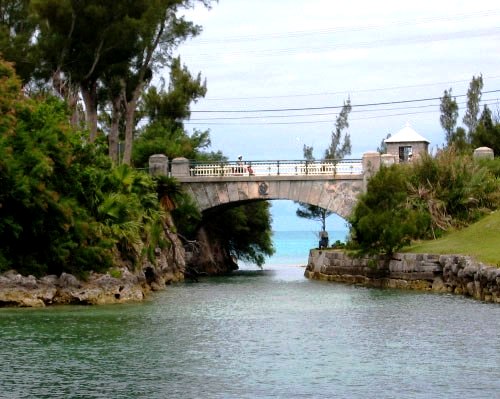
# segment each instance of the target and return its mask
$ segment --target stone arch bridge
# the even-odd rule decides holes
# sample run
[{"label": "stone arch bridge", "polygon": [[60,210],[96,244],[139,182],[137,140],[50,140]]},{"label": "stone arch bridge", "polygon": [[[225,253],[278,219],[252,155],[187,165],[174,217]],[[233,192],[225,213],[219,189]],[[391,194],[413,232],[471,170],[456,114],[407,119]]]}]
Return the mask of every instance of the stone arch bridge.
[{"label": "stone arch bridge", "polygon": [[151,174],[166,174],[176,178],[195,201],[202,212],[210,211],[240,203],[263,200],[292,200],[318,206],[333,212],[344,218],[350,215],[357,201],[357,196],[365,190],[367,177],[379,169],[381,162],[389,164],[395,162],[393,158],[385,158],[375,151],[364,154],[362,159],[357,160],[293,161],[259,161],[199,163],[190,161],[184,158],[175,158],[170,163],[165,155],[153,155],[150,159],[149,169]]}]

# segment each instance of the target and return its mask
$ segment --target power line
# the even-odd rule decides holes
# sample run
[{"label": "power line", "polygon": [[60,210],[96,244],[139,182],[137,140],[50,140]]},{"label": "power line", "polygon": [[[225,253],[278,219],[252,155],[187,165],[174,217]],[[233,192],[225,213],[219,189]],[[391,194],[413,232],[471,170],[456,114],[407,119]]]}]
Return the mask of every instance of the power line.
[{"label": "power line", "polygon": [[[399,37],[361,42],[344,42],[320,47],[316,47],[308,45],[301,47],[293,47],[273,49],[257,49],[225,52],[224,55],[236,56],[247,55],[254,57],[258,57],[290,55],[305,51],[312,52],[316,52],[330,50],[361,48],[372,48],[408,44],[413,44],[469,38],[496,35],[500,34],[500,27],[492,27],[492,28],[469,30],[465,30],[453,32],[425,35],[418,35],[410,36],[405,38]],[[195,58],[211,58],[215,57],[219,58],[221,55],[213,51],[209,53],[197,53]]]},{"label": "power line", "polygon": [[[338,105],[336,106],[305,107],[295,108],[285,108],[242,110],[192,110],[191,113],[245,113],[268,112],[281,112],[300,111],[315,110],[338,109],[342,108],[344,105]],[[359,108],[363,107],[376,106],[422,102],[440,100],[442,97],[428,97],[430,98],[412,99],[406,100],[392,101],[373,103],[355,104],[351,104],[351,108]],[[500,89],[481,92],[484,94],[500,92]],[[466,97],[466,94],[461,94],[459,95],[453,95],[453,98]]]},{"label": "power line", "polygon": [[[368,116],[349,119],[350,121],[354,121],[385,118],[389,117],[410,115],[430,113],[436,113],[440,111],[438,108],[434,110],[418,111],[387,114]],[[307,124],[316,124],[327,123],[332,124],[336,122],[332,119],[328,120],[297,121],[289,122],[245,122],[244,125],[284,125]],[[194,121],[185,121],[184,124],[193,125],[197,125],[201,124],[210,126],[214,125],[219,126],[241,126],[243,123],[233,122],[204,122],[202,123],[196,120]],[[484,105],[499,104],[499,99],[491,99],[480,102]],[[439,105],[426,105],[428,106],[416,107],[415,108],[437,107]],[[407,109],[405,108],[394,108],[388,110]],[[269,118],[269,116],[264,117],[249,117],[252,118]],[[246,119],[247,117],[235,118],[233,119]],[[299,116],[311,116],[309,115],[296,115]],[[213,118],[217,121],[220,118]],[[378,110],[370,110],[374,112]]]},{"label": "power line", "polygon": [[[197,121],[198,122],[202,121],[223,120],[240,120],[259,119],[282,118],[294,118],[298,117],[321,116],[332,116],[332,112],[327,112],[325,113],[319,113],[297,114],[277,115],[255,116],[226,117],[217,117],[199,118],[195,118],[189,119],[189,122]],[[425,105],[411,106],[402,107],[382,108],[374,109],[354,110],[350,113],[359,113],[376,112],[391,111],[411,109],[415,109],[432,108],[439,107],[441,104],[429,104]],[[481,105],[485,105],[498,103],[499,99],[486,99],[481,101]],[[456,105],[465,105],[467,102],[460,102]]]},{"label": "power line", "polygon": [[500,11],[497,8],[492,10],[486,10],[473,13],[449,15],[417,19],[407,19],[390,21],[383,24],[357,25],[358,26],[343,26],[331,28],[295,31],[279,33],[267,33],[256,35],[227,36],[223,38],[207,39],[198,39],[190,45],[199,45],[219,43],[225,45],[229,42],[236,42],[253,41],[274,39],[287,38],[294,38],[303,36],[320,35],[335,33],[355,32],[383,28],[390,26],[402,26],[426,24],[431,22],[444,21],[450,21],[468,19],[479,17],[489,17],[497,15]]},{"label": "power line", "polygon": [[[332,124],[336,122],[333,120],[318,120],[316,121],[305,121],[283,122],[255,122],[245,123],[245,126],[250,125],[286,125],[309,124],[327,123]],[[382,118],[396,116],[406,115],[419,114],[433,112],[438,112],[437,111],[418,111],[406,113],[402,113],[390,114],[379,116],[373,116],[351,119],[351,121]],[[223,123],[217,123],[207,122],[202,125],[235,126],[241,126],[241,123],[233,123],[229,122]],[[183,122],[186,124],[196,124],[198,123]]]},{"label": "power line", "polygon": [[[458,83],[470,82],[470,79],[463,79],[465,80],[460,80],[441,82],[427,83],[411,85],[392,86],[388,87],[354,90],[347,90],[332,92],[324,92],[300,94],[291,94],[267,96],[230,97],[204,98],[203,101],[215,101],[238,100],[267,99],[301,97],[321,96],[330,95],[347,94],[362,93],[382,91],[397,90],[411,88],[425,87],[443,85],[448,85]],[[492,80],[500,78],[499,74],[494,76],[483,76],[483,80],[490,79]]]}]

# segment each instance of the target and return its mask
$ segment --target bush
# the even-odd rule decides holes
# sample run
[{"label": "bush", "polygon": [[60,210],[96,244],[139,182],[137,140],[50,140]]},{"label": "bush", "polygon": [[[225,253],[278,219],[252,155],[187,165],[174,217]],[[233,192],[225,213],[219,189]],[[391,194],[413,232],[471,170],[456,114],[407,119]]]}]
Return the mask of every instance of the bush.
[{"label": "bush", "polygon": [[397,165],[389,167],[382,167],[378,173],[372,177],[368,183],[367,192],[361,196],[350,220],[352,229],[351,234],[352,239],[356,241],[363,252],[373,253],[384,252],[389,255],[410,242],[411,238],[417,236],[419,231],[426,228],[428,221],[425,215],[407,206],[407,199],[408,169]]},{"label": "bush", "polygon": [[351,235],[353,242],[348,244],[352,248],[358,247],[365,252],[383,252],[390,254],[415,239],[437,237],[450,228],[461,227],[475,221],[488,212],[497,208],[500,203],[500,190],[499,179],[495,175],[498,171],[498,161],[475,161],[472,157],[459,153],[452,148],[438,152],[437,157],[423,156],[411,165],[394,165],[390,167],[384,167],[368,181],[367,192],[361,196],[350,220],[352,228]]}]

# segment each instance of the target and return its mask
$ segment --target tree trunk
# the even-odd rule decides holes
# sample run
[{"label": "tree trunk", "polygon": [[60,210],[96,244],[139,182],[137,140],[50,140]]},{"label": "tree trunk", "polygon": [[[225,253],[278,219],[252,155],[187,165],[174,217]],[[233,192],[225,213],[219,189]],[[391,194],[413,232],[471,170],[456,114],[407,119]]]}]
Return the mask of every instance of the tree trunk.
[{"label": "tree trunk", "polygon": [[123,160],[123,164],[131,165],[132,150],[134,137],[135,119],[135,114],[138,100],[143,88],[143,84],[139,84],[135,89],[132,95],[132,99],[126,102],[125,107],[125,146]]},{"label": "tree trunk", "polygon": [[90,133],[89,140],[90,142],[94,142],[96,138],[97,132],[97,86],[96,82],[90,82],[81,85],[82,96],[85,104],[86,122]]},{"label": "tree trunk", "polygon": [[121,96],[116,96],[112,101],[112,110],[111,123],[110,130],[108,138],[108,152],[111,159],[114,165],[119,165],[119,128],[121,113],[120,111],[121,107]]},{"label": "tree trunk", "polygon": [[62,78],[62,74],[58,68],[52,75],[52,83],[53,87],[58,94],[66,101],[71,112],[70,123],[73,128],[77,129],[79,125],[78,98],[78,89],[76,86],[72,85],[66,80]]},{"label": "tree trunk", "polygon": [[80,126],[80,115],[78,107],[78,90],[74,89],[72,89],[67,99],[68,105],[71,111],[71,116],[70,121],[71,125],[75,130],[79,128]]}]

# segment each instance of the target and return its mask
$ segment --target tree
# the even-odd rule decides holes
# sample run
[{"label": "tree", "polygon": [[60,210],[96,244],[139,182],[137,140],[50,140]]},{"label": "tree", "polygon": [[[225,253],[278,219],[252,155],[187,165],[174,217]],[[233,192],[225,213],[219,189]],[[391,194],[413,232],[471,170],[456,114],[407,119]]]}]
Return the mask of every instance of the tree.
[{"label": "tree", "polygon": [[0,54],[4,60],[14,63],[15,71],[25,85],[32,78],[36,63],[36,55],[34,46],[32,40],[36,27],[36,23],[30,14],[30,0],[4,0],[0,2]]},{"label": "tree", "polygon": [[449,91],[445,90],[442,98],[441,99],[440,109],[441,113],[440,120],[441,125],[445,131],[446,135],[446,139],[447,145],[451,145],[458,117],[458,106],[456,100],[452,95],[452,90],[450,87]]},{"label": "tree", "polygon": [[134,165],[146,166],[150,155],[161,153],[167,155],[170,159],[181,156],[193,159],[197,158],[200,153],[210,145],[209,131],[196,131],[190,136],[185,131],[182,121],[190,117],[190,104],[206,94],[206,83],[201,81],[200,73],[196,78],[191,75],[185,66],[181,67],[180,59],[176,58],[172,65],[168,89],[152,87],[143,95],[141,113],[150,121],[141,129],[139,137],[135,141],[133,152]]},{"label": "tree", "polygon": [[361,195],[350,219],[352,239],[357,243],[362,251],[369,253],[378,253],[382,251],[389,256],[397,250],[410,243],[411,238],[417,236],[419,231],[424,230],[428,224],[428,219],[425,214],[411,209],[407,205],[407,180],[406,169],[397,164],[389,167],[382,166],[380,170],[369,180],[366,193]]},{"label": "tree", "polygon": [[314,159],[313,152],[313,148],[312,146],[308,146],[305,144],[304,143],[303,150],[303,155],[305,160],[309,161],[313,161]]},{"label": "tree", "polygon": [[[140,39],[140,45],[133,62],[130,66],[128,78],[124,83],[125,91],[125,148],[123,162],[128,164],[131,162],[135,123],[134,117],[138,102],[144,88],[155,69],[166,65],[171,56],[172,51],[183,41],[189,37],[197,35],[200,31],[200,27],[176,15],[179,9],[192,5],[193,0],[158,0],[156,7],[150,7],[141,24]],[[211,0],[198,0],[208,7]]]},{"label": "tree", "polygon": [[366,192],[360,196],[350,219],[352,240],[362,251],[372,253],[384,252],[389,255],[414,239],[435,238],[451,227],[459,228],[477,220],[481,216],[497,208],[500,202],[499,189],[499,182],[494,173],[499,170],[494,162],[490,163],[478,162],[469,154],[462,154],[453,146],[441,150],[435,157],[424,155],[410,165],[393,165],[389,167],[382,166],[378,172],[369,180]]},{"label": "tree", "polygon": [[[346,132],[342,138],[343,131],[349,127],[348,117],[352,107],[350,103],[350,99],[346,100],[339,114],[336,119],[335,128],[331,134],[331,141],[329,146],[325,151],[325,158],[328,159],[338,160],[343,158],[351,153],[351,148],[350,135]],[[318,206],[299,202],[299,207],[296,211],[296,216],[321,222],[322,231],[326,231],[326,218],[334,213]],[[304,158],[308,161],[314,161],[313,151],[313,147],[304,144],[303,149]]]},{"label": "tree", "polygon": [[391,137],[391,135],[389,132],[385,138],[386,139],[382,139],[380,144],[378,148],[377,146],[377,152],[379,152],[381,154],[386,154],[387,152],[387,145],[385,141],[387,139]]},{"label": "tree", "polygon": [[67,88],[73,93],[78,86],[85,105],[86,122],[90,133],[90,142],[96,141],[97,129],[98,90],[104,74],[113,66],[132,60],[138,45],[137,27],[148,7],[146,0],[136,1],[132,3],[126,0],[119,0],[111,3],[97,0],[88,0],[80,2],[65,0],[33,0],[33,7],[39,20],[38,46],[41,56],[41,71],[57,85],[56,89],[60,92],[62,87]]},{"label": "tree", "polygon": [[[124,163],[130,164],[136,122],[135,115],[140,96],[156,70],[167,65],[173,51],[183,40],[201,31],[199,27],[177,15],[179,9],[191,6],[198,1],[209,7],[211,0],[138,0],[133,2],[121,0],[110,3],[97,0],[87,0],[83,2],[75,2],[67,0],[33,0],[34,8],[40,21],[38,38],[42,56],[42,69],[46,71],[46,77],[54,82],[59,82],[61,87],[78,87],[84,100],[86,117],[91,143],[96,138],[98,122],[97,113],[100,97],[100,90],[105,89],[105,101],[111,105],[112,139],[116,139],[116,130],[122,118],[125,141]],[[115,141],[110,144],[116,149]]]},{"label": "tree", "polygon": [[[296,215],[299,217],[311,220],[320,222],[322,231],[326,231],[326,218],[334,213],[323,208],[319,207],[315,205],[298,202],[299,207],[296,211]],[[303,154],[306,161],[314,161],[313,152],[313,147],[304,144],[303,149]]]},{"label": "tree", "polygon": [[[53,97],[36,101],[23,97],[19,82],[8,64],[0,63],[0,93],[2,111],[0,115],[0,240],[0,269],[16,267],[20,273],[42,274],[105,268],[109,265],[110,256],[109,241],[101,235],[84,202],[94,197],[95,193],[84,182],[88,176],[98,174],[103,162],[97,153],[92,154],[91,146],[82,146],[81,136],[71,131],[67,124],[67,110],[64,104]],[[85,167],[79,162],[83,159],[89,160],[91,167]]]},{"label": "tree", "polygon": [[500,154],[500,123],[493,121],[491,110],[485,105],[484,107],[477,126],[471,137],[472,144],[475,148],[484,146],[488,147],[492,149],[496,155]]},{"label": "tree", "polygon": [[470,147],[471,147],[467,137],[467,133],[465,129],[464,128],[460,126],[453,133],[451,137],[451,142],[454,148],[458,151],[462,153],[470,152]]},{"label": "tree", "polygon": [[470,136],[475,130],[477,126],[478,122],[478,117],[480,110],[480,103],[482,94],[483,82],[482,75],[476,78],[474,75],[471,81],[469,87],[467,94],[467,106],[465,114],[463,118],[463,122],[468,129],[468,135],[467,140],[470,144]]},{"label": "tree", "polygon": [[38,275],[68,272],[80,275],[86,271],[104,271],[120,257],[133,265],[145,253],[152,253],[152,249],[160,246],[157,226],[162,224],[155,184],[147,174],[123,165],[113,169],[101,142],[90,144],[84,141],[84,134],[71,128],[68,122],[68,110],[65,103],[52,96],[29,99],[22,94],[20,84],[9,64],[0,61],[0,271],[14,267],[21,273]]},{"label": "tree", "polygon": [[[344,158],[346,155],[350,155],[352,150],[349,133],[344,131],[349,127],[348,117],[352,107],[349,97],[345,102],[339,114],[336,119],[335,128],[331,134],[331,141],[329,147],[325,150],[324,159],[334,159],[336,160]],[[345,136],[342,137],[343,132]]]},{"label": "tree", "polygon": [[265,263],[265,256],[270,256],[275,252],[272,243],[271,218],[269,210],[270,204],[266,201],[245,204],[225,211],[206,215],[203,221],[204,226],[210,233],[211,238],[220,241],[227,252],[238,259],[249,261],[261,266]]},{"label": "tree", "polygon": [[326,232],[326,218],[333,214],[333,212],[323,208],[314,205],[301,203],[299,202],[300,207],[296,211],[296,215],[299,217],[309,219],[315,221],[319,221],[321,224],[321,230]]}]

